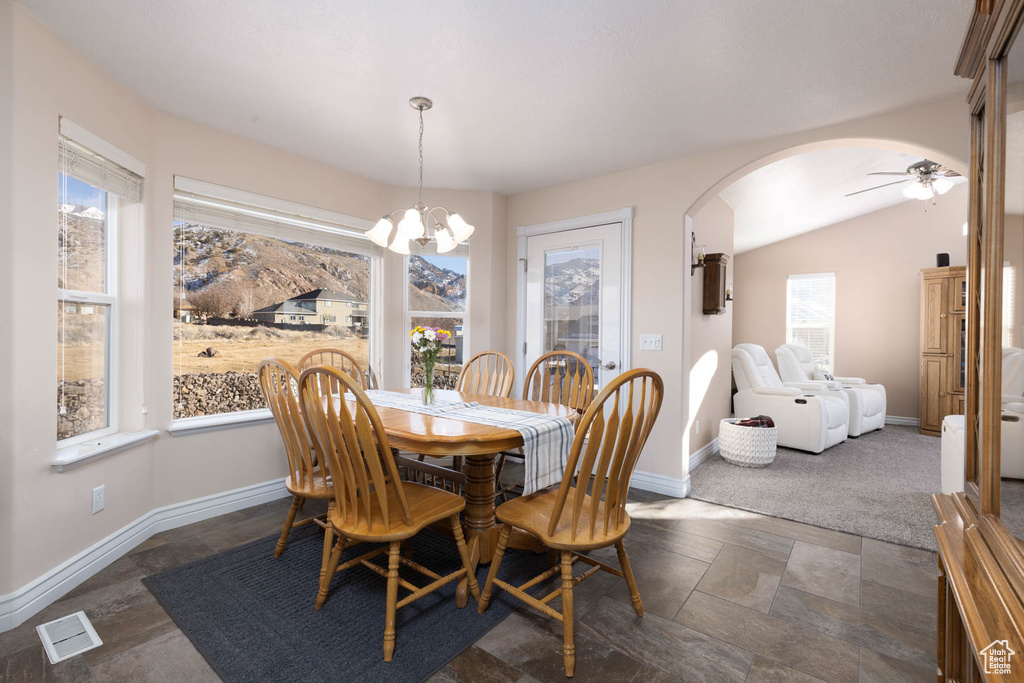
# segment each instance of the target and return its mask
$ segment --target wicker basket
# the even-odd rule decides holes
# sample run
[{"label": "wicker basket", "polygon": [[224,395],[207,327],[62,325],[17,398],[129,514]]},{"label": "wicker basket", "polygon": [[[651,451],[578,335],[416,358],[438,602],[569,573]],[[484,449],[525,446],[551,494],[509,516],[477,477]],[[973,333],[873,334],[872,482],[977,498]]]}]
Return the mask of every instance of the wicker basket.
[{"label": "wicker basket", "polygon": [[723,419],[720,424],[719,439],[719,451],[722,458],[728,462],[742,467],[765,467],[773,462],[776,454],[777,436],[777,428],[740,426],[736,424],[740,419]]}]

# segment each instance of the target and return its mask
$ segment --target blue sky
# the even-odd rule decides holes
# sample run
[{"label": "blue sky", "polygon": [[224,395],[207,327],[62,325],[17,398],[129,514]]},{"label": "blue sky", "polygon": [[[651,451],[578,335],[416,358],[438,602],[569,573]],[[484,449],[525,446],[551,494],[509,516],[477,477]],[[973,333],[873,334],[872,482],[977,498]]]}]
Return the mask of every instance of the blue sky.
[{"label": "blue sky", "polygon": [[422,258],[433,265],[453,271],[462,275],[466,275],[466,269],[467,259],[464,257],[452,257],[429,255],[423,254]]},{"label": "blue sky", "polygon": [[[61,197],[61,203],[80,205],[92,207],[103,210],[105,210],[103,203],[103,191],[89,185],[72,177],[68,176],[67,179],[66,197]],[[64,189],[63,184],[63,175],[58,173],[58,181],[59,193],[63,193]]]}]

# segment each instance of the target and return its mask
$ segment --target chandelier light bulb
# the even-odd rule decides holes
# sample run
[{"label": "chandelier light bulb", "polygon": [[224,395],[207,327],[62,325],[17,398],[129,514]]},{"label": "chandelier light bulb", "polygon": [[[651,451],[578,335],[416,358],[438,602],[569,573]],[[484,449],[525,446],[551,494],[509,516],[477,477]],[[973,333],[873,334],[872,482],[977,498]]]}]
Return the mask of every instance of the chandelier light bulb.
[{"label": "chandelier light bulb", "polygon": [[471,236],[475,229],[472,225],[468,224],[458,213],[449,214],[448,220],[448,224],[452,231],[452,236],[455,242],[459,243],[463,242]]},{"label": "chandelier light bulb", "polygon": [[409,239],[403,236],[399,230],[393,242],[389,247],[393,252],[404,255],[410,255],[409,243]]},{"label": "chandelier light bulb", "polygon": [[410,208],[405,213],[405,215],[398,225],[397,231],[399,236],[407,239],[416,239],[421,237],[425,234],[425,229],[420,216],[420,212],[414,208]]},{"label": "chandelier light bulb", "polygon": [[953,181],[944,177],[934,178],[932,182],[932,186],[939,195],[942,195],[949,191],[954,185]]},{"label": "chandelier light bulb", "polygon": [[380,219],[372,229],[365,234],[367,238],[376,244],[382,247],[387,247],[390,235],[394,225],[388,217],[385,217]]},{"label": "chandelier light bulb", "polygon": [[903,191],[904,196],[913,199],[927,200],[935,196],[930,184],[916,182]]},{"label": "chandelier light bulb", "polygon": [[441,254],[449,252],[453,250],[457,247],[458,243],[450,234],[450,230],[440,225],[435,227],[434,234],[437,244],[437,253]]}]

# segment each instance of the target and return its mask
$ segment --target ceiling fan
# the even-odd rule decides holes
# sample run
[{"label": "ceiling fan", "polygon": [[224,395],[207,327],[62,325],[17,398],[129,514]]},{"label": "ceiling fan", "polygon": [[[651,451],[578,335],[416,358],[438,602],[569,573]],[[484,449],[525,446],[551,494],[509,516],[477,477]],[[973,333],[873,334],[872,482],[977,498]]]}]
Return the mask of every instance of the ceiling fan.
[{"label": "ceiling fan", "polygon": [[913,184],[903,190],[903,194],[908,198],[925,200],[932,199],[936,194],[943,195],[953,187],[954,183],[950,178],[959,177],[959,173],[930,160],[925,159],[907,167],[905,172],[874,172],[866,175],[873,176],[906,176],[902,179],[845,195],[847,197],[889,186],[913,181]]}]

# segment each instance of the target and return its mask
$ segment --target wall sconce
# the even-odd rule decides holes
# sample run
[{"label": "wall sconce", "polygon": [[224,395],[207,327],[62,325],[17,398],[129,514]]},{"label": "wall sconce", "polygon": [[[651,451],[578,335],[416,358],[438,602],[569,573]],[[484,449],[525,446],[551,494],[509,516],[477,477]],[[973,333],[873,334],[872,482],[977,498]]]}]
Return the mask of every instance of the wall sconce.
[{"label": "wall sconce", "polygon": [[706,245],[696,243],[696,237],[695,233],[691,233],[691,277],[694,273],[696,268],[704,267],[706,254]]}]

